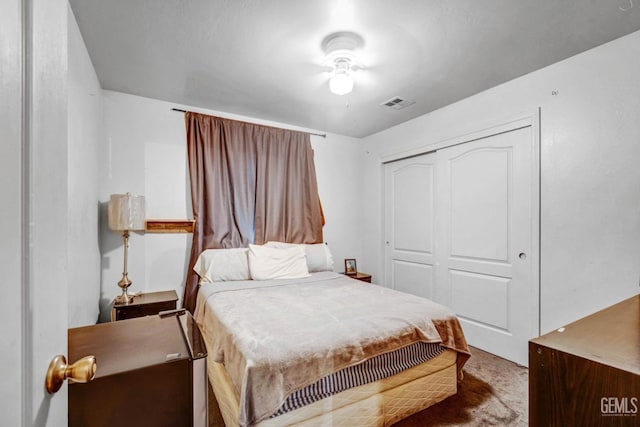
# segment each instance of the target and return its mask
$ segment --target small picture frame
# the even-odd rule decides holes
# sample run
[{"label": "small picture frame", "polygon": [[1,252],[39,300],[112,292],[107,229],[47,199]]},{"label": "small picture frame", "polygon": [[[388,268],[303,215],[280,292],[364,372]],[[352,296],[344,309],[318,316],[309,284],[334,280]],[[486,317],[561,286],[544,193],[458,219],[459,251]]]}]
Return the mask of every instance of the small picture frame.
[{"label": "small picture frame", "polygon": [[356,259],[345,259],[345,274],[348,275],[357,275]]}]

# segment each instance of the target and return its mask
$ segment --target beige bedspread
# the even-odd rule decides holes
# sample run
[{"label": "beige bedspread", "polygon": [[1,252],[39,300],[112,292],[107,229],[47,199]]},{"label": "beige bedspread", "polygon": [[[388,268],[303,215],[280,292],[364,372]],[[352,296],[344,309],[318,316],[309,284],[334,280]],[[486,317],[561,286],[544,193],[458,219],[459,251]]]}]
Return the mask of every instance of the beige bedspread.
[{"label": "beige bedspread", "polygon": [[223,363],[230,377],[240,402],[240,426],[249,426],[266,418],[279,408],[288,394],[318,380],[322,377],[381,353],[389,352],[418,341],[441,342],[443,346],[459,351],[458,370],[460,377],[462,366],[468,357],[468,348],[458,320],[449,309],[428,300],[355,280],[332,272],[321,272],[304,279],[264,281],[249,281],[206,284],[201,287],[194,315],[198,324],[212,339],[214,347],[208,350],[216,362]]}]

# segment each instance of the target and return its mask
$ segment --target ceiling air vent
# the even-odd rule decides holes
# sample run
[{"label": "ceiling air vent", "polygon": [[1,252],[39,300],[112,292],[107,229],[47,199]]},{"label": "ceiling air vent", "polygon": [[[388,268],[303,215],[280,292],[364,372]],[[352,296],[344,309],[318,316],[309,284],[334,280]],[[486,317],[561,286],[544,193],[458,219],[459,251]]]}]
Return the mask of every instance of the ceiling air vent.
[{"label": "ceiling air vent", "polygon": [[383,106],[397,110],[400,110],[407,107],[412,105],[416,102],[412,100],[407,100],[402,98],[398,96],[394,97],[393,97],[386,101],[385,101],[379,105]]}]

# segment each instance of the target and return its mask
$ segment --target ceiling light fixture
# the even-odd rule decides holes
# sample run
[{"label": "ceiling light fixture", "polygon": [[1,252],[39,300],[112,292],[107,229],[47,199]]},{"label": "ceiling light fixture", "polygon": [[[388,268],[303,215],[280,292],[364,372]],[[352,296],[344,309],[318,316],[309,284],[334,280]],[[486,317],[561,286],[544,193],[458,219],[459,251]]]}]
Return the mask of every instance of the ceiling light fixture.
[{"label": "ceiling light fixture", "polygon": [[351,70],[350,63],[344,60],[340,60],[336,62],[335,67],[334,74],[329,81],[329,86],[332,93],[339,95],[344,95],[349,93],[353,90],[354,82],[351,76]]},{"label": "ceiling light fixture", "polygon": [[332,92],[338,95],[344,95],[349,93],[353,90],[354,84],[352,74],[356,71],[363,68],[357,60],[354,50],[362,46],[363,42],[362,38],[357,34],[349,32],[340,32],[331,34],[324,39],[322,43],[322,47],[326,55],[324,63],[332,69],[332,76],[329,81],[329,87]]}]

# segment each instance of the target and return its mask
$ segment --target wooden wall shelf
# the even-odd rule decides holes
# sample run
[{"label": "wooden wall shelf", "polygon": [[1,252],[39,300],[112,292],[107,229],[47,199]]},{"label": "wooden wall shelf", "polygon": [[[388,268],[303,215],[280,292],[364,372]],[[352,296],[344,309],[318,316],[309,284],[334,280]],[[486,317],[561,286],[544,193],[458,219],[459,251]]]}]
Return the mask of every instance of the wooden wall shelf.
[{"label": "wooden wall shelf", "polygon": [[193,233],[195,225],[195,220],[177,219],[147,219],[145,229],[147,233]]}]

